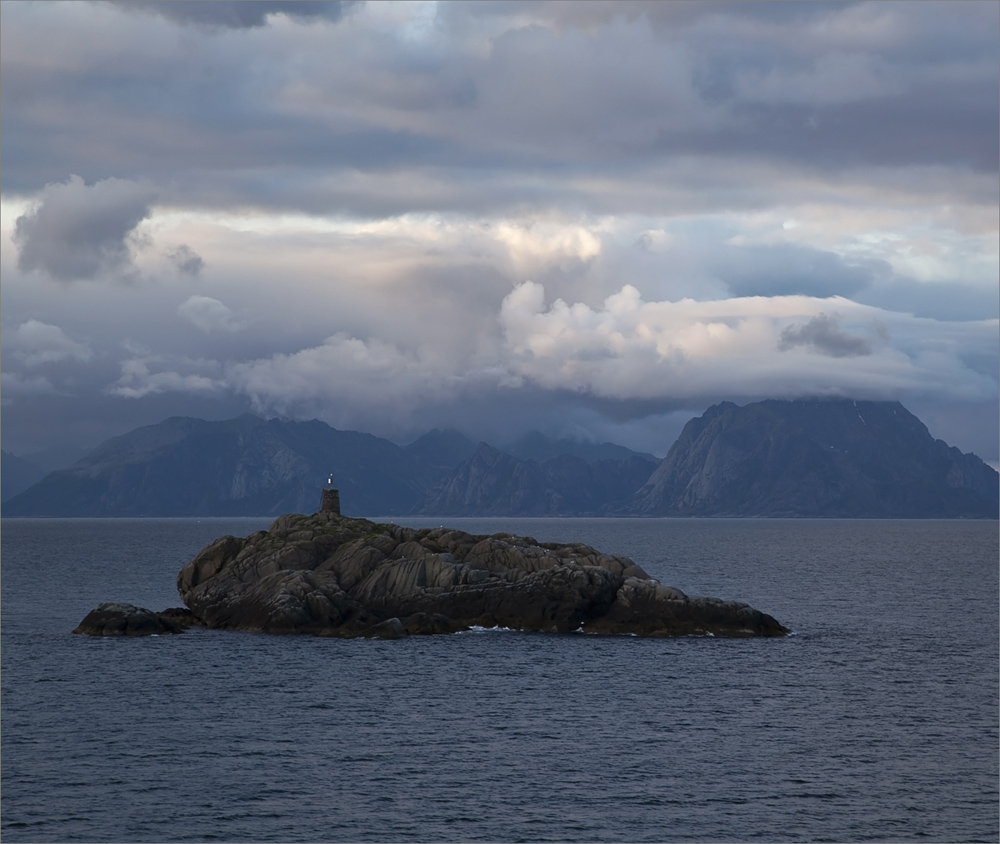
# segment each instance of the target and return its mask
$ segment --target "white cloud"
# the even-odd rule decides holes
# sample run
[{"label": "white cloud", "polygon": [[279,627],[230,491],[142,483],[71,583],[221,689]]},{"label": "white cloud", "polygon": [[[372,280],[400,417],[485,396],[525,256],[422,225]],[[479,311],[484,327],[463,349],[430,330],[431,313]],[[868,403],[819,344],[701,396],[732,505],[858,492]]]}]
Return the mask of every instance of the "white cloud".
[{"label": "white cloud", "polygon": [[602,246],[601,239],[588,227],[556,220],[541,222],[529,220],[524,222],[502,221],[493,227],[494,235],[507,249],[515,272],[519,274],[533,272],[546,265],[566,266],[567,262],[585,262],[600,256]]},{"label": "white cloud", "polygon": [[452,398],[478,376],[463,370],[463,361],[449,358],[444,350],[417,349],[405,350],[392,343],[375,338],[364,340],[341,333],[328,337],[322,345],[303,349],[293,354],[280,354],[233,365],[226,370],[226,382],[231,389],[248,395],[259,408],[286,410],[303,406],[343,404],[402,418],[418,406]]},{"label": "white cloud", "polygon": [[71,339],[60,327],[32,319],[23,323],[4,337],[5,345],[12,349],[15,357],[27,366],[36,366],[71,359],[83,362],[89,361],[93,355],[89,347]]},{"label": "white cloud", "polygon": [[125,398],[136,399],[167,392],[194,393],[202,394],[219,392],[224,388],[220,382],[201,374],[184,374],[171,370],[151,371],[150,366],[152,359],[132,358],[121,363],[121,376],[116,382],[105,389],[105,394]]},{"label": "white cloud", "polygon": [[998,320],[940,322],[863,306],[846,299],[802,296],[751,297],[706,301],[644,301],[638,289],[627,284],[596,308],[557,299],[547,306],[543,285],[525,281],[504,298],[499,314],[500,342],[473,359],[456,352],[461,341],[437,325],[429,326],[424,342],[402,342],[338,332],[316,346],[222,365],[196,361],[172,362],[138,355],[123,363],[121,377],[107,392],[131,399],[169,391],[195,393],[218,392],[247,396],[258,410],[302,415],[319,412],[341,418],[377,418],[399,422],[428,407],[459,401],[482,390],[542,390],[557,394],[576,393],[602,400],[698,403],[723,395],[737,400],[814,394],[904,398],[920,394],[977,402],[997,395],[997,378],[971,368],[965,361],[995,357]]},{"label": "white cloud", "polygon": [[198,295],[192,295],[178,307],[178,314],[193,325],[206,333],[216,331],[234,332],[242,329],[246,325],[234,319],[232,311],[219,300],[209,297]]},{"label": "white cloud", "polygon": [[[902,395],[914,392],[980,398],[997,395],[996,381],[965,366],[962,355],[974,352],[990,354],[996,346],[997,320],[942,324],[862,306],[842,298],[820,299],[805,296],[751,297],[702,302],[692,300],[644,302],[637,289],[628,284],[597,308],[556,300],[546,308],[543,286],[526,281],[505,298],[500,316],[510,372],[544,388],[567,390],[613,399],[687,399],[703,396],[759,397],[809,394]],[[894,343],[894,325],[904,329]],[[849,366],[842,358],[853,354]]]}]

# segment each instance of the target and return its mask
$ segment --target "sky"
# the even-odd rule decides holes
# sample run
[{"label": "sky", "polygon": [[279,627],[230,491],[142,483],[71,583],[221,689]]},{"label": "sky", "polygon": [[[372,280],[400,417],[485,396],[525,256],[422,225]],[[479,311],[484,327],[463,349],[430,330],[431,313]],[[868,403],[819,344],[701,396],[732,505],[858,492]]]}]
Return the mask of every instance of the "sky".
[{"label": "sky", "polygon": [[406,442],[437,426],[500,445],[527,431],[617,443],[663,456],[687,421],[717,402],[824,396],[900,401],[945,441],[997,464],[1000,435],[1000,300],[998,296],[999,4],[995,2],[473,2],[4,2],[0,6],[0,429],[4,449],[19,454],[90,448],[107,438],[178,414],[223,420],[243,413],[322,421]]}]

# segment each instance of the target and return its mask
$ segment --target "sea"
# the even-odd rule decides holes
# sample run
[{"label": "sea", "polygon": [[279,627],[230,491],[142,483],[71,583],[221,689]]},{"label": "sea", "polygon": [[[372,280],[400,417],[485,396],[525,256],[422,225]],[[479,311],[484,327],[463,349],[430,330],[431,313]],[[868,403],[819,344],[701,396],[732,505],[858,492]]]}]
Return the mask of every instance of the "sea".
[{"label": "sea", "polygon": [[[224,534],[247,535],[269,523],[266,519],[2,520],[0,836],[4,842],[470,842],[911,841],[996,842],[1000,839],[998,523],[985,521],[582,519],[448,519],[448,524],[473,533],[514,532],[545,541],[578,541],[633,558],[654,577],[687,593],[744,601],[782,621],[793,633],[780,639],[646,638],[540,634],[494,629],[393,641],[325,639],[198,630],[161,638],[99,639],[70,634],[87,612],[103,600],[129,602],[154,609],[180,605],[174,586],[177,570],[208,542]],[[399,524],[434,527],[443,520],[407,518]]]}]

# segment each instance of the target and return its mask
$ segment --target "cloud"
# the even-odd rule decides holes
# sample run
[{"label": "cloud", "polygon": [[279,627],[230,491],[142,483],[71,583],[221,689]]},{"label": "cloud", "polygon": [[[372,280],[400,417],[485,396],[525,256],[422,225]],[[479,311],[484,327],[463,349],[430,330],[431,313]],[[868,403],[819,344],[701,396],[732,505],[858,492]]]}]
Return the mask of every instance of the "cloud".
[{"label": "cloud", "polygon": [[59,280],[92,279],[104,274],[120,274],[130,269],[133,263],[130,237],[141,222],[149,216],[155,193],[149,185],[112,177],[87,186],[79,176],[73,175],[66,182],[46,185],[33,209],[16,219],[12,238],[19,249],[18,268],[25,271],[40,270]]},{"label": "cloud", "polygon": [[210,28],[245,29],[265,26],[271,16],[279,14],[304,21],[320,19],[338,21],[353,2],[337,2],[333,0],[212,0],[208,2],[178,2],[174,0],[132,0],[127,10],[154,13],[176,23],[201,25]]},{"label": "cloud", "polygon": [[217,299],[199,295],[192,295],[178,307],[178,314],[183,318],[206,333],[214,331],[236,332],[245,328],[244,324],[234,319],[231,310]]},{"label": "cloud", "polygon": [[[964,5],[959,16],[932,2],[926,11],[907,4],[839,4],[804,13],[796,4],[750,4],[739,12],[711,3],[702,11],[635,6],[591,12],[518,4],[479,13],[467,4],[420,5],[435,14],[419,39],[385,23],[382,5],[360,6],[337,27],[259,27],[270,13],[319,14],[320,4],[168,3],[114,3],[95,10],[28,14],[15,7],[4,14],[9,34],[3,44],[5,163],[2,186],[29,194],[66,172],[155,178],[209,204],[291,206],[359,214],[541,208],[565,201],[595,213],[636,205],[684,207],[753,207],[766,195],[819,190],[833,172],[861,187],[870,184],[871,172],[911,166],[995,175],[997,142],[995,4]],[[217,19],[217,26],[245,27],[239,48],[196,28],[185,42],[158,17]],[[908,191],[921,196],[925,184],[911,178]],[[859,68],[845,82],[844,67]]]},{"label": "cloud", "polygon": [[673,243],[673,239],[669,233],[662,229],[648,229],[643,231],[639,234],[634,242],[634,247],[643,252],[655,252],[669,249]]},{"label": "cloud", "polygon": [[985,314],[1000,313],[1000,288],[996,284],[982,285],[963,283],[952,281],[918,281],[913,279],[893,277],[886,279],[853,297],[856,301],[888,310],[941,320],[977,320]]},{"label": "cloud", "polygon": [[[606,420],[613,430],[681,408],[697,412],[716,400],[848,390],[871,397],[935,396],[955,406],[986,406],[996,394],[996,326],[977,317],[997,314],[997,3],[634,3],[425,3],[352,6],[241,4],[3,3],[1,33],[4,334],[35,316],[94,350],[86,368],[69,356],[43,371],[52,384],[69,389],[107,436],[183,409],[208,416],[252,406],[385,431],[387,423],[443,425],[451,416],[500,430],[531,418]],[[50,396],[31,414],[5,416],[5,429],[61,437],[78,415],[66,397],[58,423]],[[42,272],[62,280],[142,273],[151,283],[140,286],[37,284]],[[120,352],[127,337],[142,339],[149,352]],[[211,289],[190,284],[207,273],[202,254],[211,261]],[[157,239],[158,250],[136,248],[141,233]],[[4,363],[35,375],[12,351]]]},{"label": "cloud", "polygon": [[419,406],[452,399],[488,373],[464,370],[462,362],[448,357],[446,349],[403,349],[393,343],[375,338],[364,340],[339,332],[325,340],[321,345],[304,349],[292,354],[280,354],[233,365],[227,368],[225,379],[230,388],[249,396],[257,408],[284,411],[344,404],[371,413],[385,414],[399,420]]},{"label": "cloud", "polygon": [[108,395],[131,399],[138,399],[167,392],[194,393],[218,393],[222,387],[216,380],[201,374],[184,374],[170,370],[151,372],[150,365],[155,361],[150,358],[132,358],[121,363],[121,376],[115,383],[108,386],[104,392]]},{"label": "cloud", "polygon": [[[435,406],[452,406],[485,395],[505,395],[511,407],[545,394],[565,408],[578,396],[625,420],[725,397],[730,399],[819,395],[889,398],[931,394],[969,401],[997,396],[994,356],[998,321],[938,323],[858,305],[847,300],[799,296],[703,301],[644,301],[636,288],[627,284],[596,308],[557,299],[547,306],[543,285],[525,281],[504,298],[499,314],[500,344],[474,360],[456,352],[462,342],[432,330],[423,342],[404,344],[374,337],[364,339],[339,331],[317,346],[245,360],[183,375],[175,364],[138,356],[123,364],[122,377],[109,390],[111,394],[133,398],[166,391],[189,392],[217,391],[246,396],[259,411],[379,420],[382,425],[399,425]],[[892,332],[872,328],[883,321],[892,323]],[[837,317],[827,315],[832,304],[838,309]]]},{"label": "cloud", "polygon": [[713,268],[735,296],[774,296],[802,294],[820,297],[837,296],[852,296],[870,285],[876,278],[889,276],[891,267],[884,261],[849,261],[833,252],[797,244],[785,243],[770,245],[727,246],[711,262]]},{"label": "cloud", "polygon": [[204,260],[195,251],[185,244],[182,244],[168,252],[168,257],[180,273],[196,277],[199,275],[205,264]]},{"label": "cloud", "polygon": [[59,393],[55,388],[44,376],[26,376],[13,372],[1,372],[0,377],[0,388],[2,388],[3,404],[10,404],[10,396],[32,397],[42,395],[51,395]]},{"label": "cloud", "polygon": [[83,362],[90,361],[93,352],[85,345],[72,340],[60,327],[35,320],[27,320],[4,337],[4,344],[12,348],[15,358],[30,367],[71,359]]},{"label": "cloud", "polygon": [[[644,302],[637,289],[628,284],[597,308],[558,299],[546,308],[543,286],[525,281],[504,299],[500,317],[506,352],[506,368],[510,375],[552,391],[558,389],[622,401],[721,396],[753,398],[820,394],[889,397],[919,393],[981,398],[998,394],[996,379],[967,365],[973,348],[991,356],[996,344],[997,320],[966,323],[934,323],[861,306],[844,299],[818,299],[804,296],[758,297],[699,302],[695,300]],[[849,315],[854,323],[870,325],[888,320],[900,328],[894,346],[883,331],[877,348],[870,340],[841,331],[838,322],[824,313],[832,304]],[[849,368],[837,360],[847,355],[856,358]]]},{"label": "cloud", "polygon": [[803,324],[786,327],[781,333],[778,350],[786,351],[799,346],[811,348],[820,354],[838,358],[871,355],[873,350],[870,341],[863,337],[849,334],[841,330],[836,316],[831,317],[823,312]]}]

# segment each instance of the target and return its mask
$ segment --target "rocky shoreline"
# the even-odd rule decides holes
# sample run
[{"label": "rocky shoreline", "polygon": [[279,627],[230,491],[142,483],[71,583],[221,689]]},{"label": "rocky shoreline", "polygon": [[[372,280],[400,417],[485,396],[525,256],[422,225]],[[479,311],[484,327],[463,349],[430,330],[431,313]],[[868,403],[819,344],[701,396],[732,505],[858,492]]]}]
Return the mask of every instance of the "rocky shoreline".
[{"label": "rocky shoreline", "polygon": [[540,543],[532,538],[503,533],[483,537],[448,528],[416,529],[346,517],[326,509],[313,515],[282,515],[266,530],[244,538],[225,536],[213,542],[180,570],[176,585],[186,607],[155,612],[125,604],[102,603],[72,632],[103,637],[178,633],[192,626],[253,632],[341,637],[401,638],[410,635],[460,632],[475,627],[502,627],[526,631],[658,637],[696,635],[735,637],[782,636],[790,632],[775,619],[743,603],[689,596],[657,582],[627,557],[604,554],[580,543]]}]

